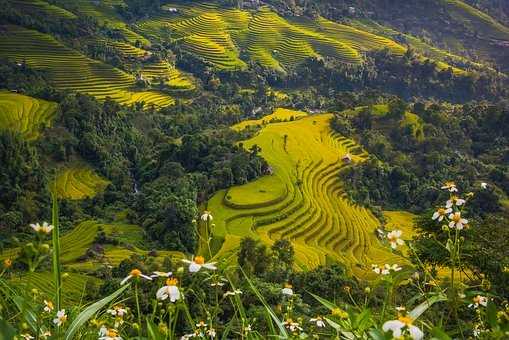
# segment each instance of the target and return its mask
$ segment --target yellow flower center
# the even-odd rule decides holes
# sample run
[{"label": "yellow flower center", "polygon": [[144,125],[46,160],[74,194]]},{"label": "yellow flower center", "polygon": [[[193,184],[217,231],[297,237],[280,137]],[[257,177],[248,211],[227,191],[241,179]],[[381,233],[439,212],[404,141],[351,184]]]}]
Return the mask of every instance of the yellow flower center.
[{"label": "yellow flower center", "polygon": [[398,319],[399,321],[403,323],[407,326],[411,325],[413,321],[411,317],[407,316],[400,316]]},{"label": "yellow flower center", "polygon": [[288,283],[285,283],[284,287],[287,288],[291,289],[292,287],[292,285]]},{"label": "yellow flower center", "polygon": [[445,185],[447,188],[455,187],[455,185],[456,187],[455,182],[448,181],[450,182],[446,182]]},{"label": "yellow flower center", "polygon": [[333,316],[337,316],[341,318],[342,319],[344,319],[348,318],[348,313],[345,311],[339,308],[336,308],[332,310],[331,313]]},{"label": "yellow flower center", "polygon": [[46,304],[47,307],[51,309],[54,309],[54,306],[52,302],[51,301],[47,301]]},{"label": "yellow flower center", "polygon": [[116,330],[112,329],[108,329],[107,334],[108,337],[116,337],[118,336],[118,332]]},{"label": "yellow flower center", "polygon": [[169,286],[176,286],[178,282],[177,278],[170,278],[166,280],[166,285]]},{"label": "yellow flower center", "polygon": [[64,315],[59,318],[61,322],[65,322],[67,319],[67,315]]},{"label": "yellow flower center", "polygon": [[437,212],[438,212],[439,215],[445,215],[445,211],[447,211],[443,208],[439,208]]},{"label": "yellow flower center", "polygon": [[140,277],[141,275],[141,271],[138,269],[133,269],[130,273],[131,276],[136,277]]},{"label": "yellow flower center", "polygon": [[197,256],[194,258],[194,262],[197,264],[203,265],[205,262],[205,260],[203,256]]},{"label": "yellow flower center", "polygon": [[7,268],[11,267],[12,265],[12,261],[9,259],[5,259],[4,262],[4,267]]},{"label": "yellow flower center", "polygon": [[453,221],[457,223],[460,222],[461,218],[461,214],[457,213],[455,213],[452,218]]}]

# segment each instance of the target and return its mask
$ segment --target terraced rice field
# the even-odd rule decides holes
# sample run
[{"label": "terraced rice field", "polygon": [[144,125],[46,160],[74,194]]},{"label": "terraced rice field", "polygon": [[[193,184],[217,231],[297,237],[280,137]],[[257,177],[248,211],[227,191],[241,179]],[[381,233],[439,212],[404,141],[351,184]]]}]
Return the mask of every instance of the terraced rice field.
[{"label": "terraced rice field", "polygon": [[0,129],[6,129],[20,133],[26,140],[33,140],[39,137],[41,129],[45,127],[49,127],[54,116],[57,107],[56,103],[46,101],[15,93],[0,91]]},{"label": "terraced rice field", "polygon": [[145,79],[155,82],[159,79],[163,79],[166,85],[174,89],[185,90],[193,90],[195,86],[191,77],[184,74],[166,61],[160,61],[162,62],[146,64],[142,67],[141,73]]},{"label": "terraced rice field", "polygon": [[137,23],[139,31],[152,39],[161,40],[170,40],[180,43],[184,49],[195,54],[221,69],[233,69],[244,68],[245,64],[240,58],[241,53],[245,55],[242,59],[249,59],[268,67],[283,71],[310,57],[331,57],[349,64],[359,64],[363,61],[362,52],[387,48],[397,55],[402,55],[406,49],[392,40],[348,26],[334,23],[322,18],[314,20],[294,19],[285,19],[264,6],[256,12],[222,8],[204,3],[191,6],[169,4],[165,6],[178,8],[178,14],[161,13],[158,17],[143,20]]},{"label": "terraced rice field", "polygon": [[[72,273],[65,273],[62,283],[62,290],[64,303],[67,305],[85,304],[87,302],[82,300],[87,288],[90,284],[97,285],[102,281],[98,279],[84,274]],[[45,298],[53,298],[55,289],[53,279],[53,274],[50,272],[35,272],[33,273],[27,273],[21,278],[17,277],[12,279],[13,283],[18,285],[27,291],[31,291],[34,288],[41,292]]]},{"label": "terraced rice field", "polygon": [[85,166],[72,166],[74,167],[63,168],[59,173],[56,179],[56,186],[57,194],[61,199],[79,200],[93,197],[98,193],[103,191],[109,184],[109,182],[98,175],[91,169]]},{"label": "terraced rice field", "polygon": [[[146,256],[149,254],[149,250],[144,249],[144,231],[140,226],[121,223],[102,223],[98,221],[91,220],[82,222],[70,231],[61,236],[61,260],[65,269],[78,269],[82,271],[94,270],[103,265],[117,265],[125,259],[129,258],[134,254]],[[119,241],[119,245],[104,245],[104,256],[99,258],[87,259],[82,258],[93,244],[99,231],[104,231],[107,236]],[[183,254],[179,252],[171,251],[157,251],[154,259],[161,263],[165,257],[175,257],[182,258]],[[14,259],[19,251],[18,247],[5,250],[0,255],[0,259],[10,258]]]},{"label": "terraced rice field", "polygon": [[146,38],[132,30],[123,20],[117,12],[114,6],[121,6],[125,5],[123,0],[103,0],[99,1],[91,0],[75,0],[71,1],[65,0],[56,0],[55,3],[64,8],[80,16],[87,16],[95,18],[101,24],[111,28],[119,30],[122,33],[129,43],[134,44],[138,41],[145,46],[149,46],[150,42]]},{"label": "terraced rice field", "polygon": [[306,116],[307,116],[307,112],[292,110],[282,108],[278,108],[271,114],[267,115],[260,119],[256,120],[247,120],[239,123],[232,127],[234,130],[239,131],[243,130],[248,127],[253,126],[261,126],[273,122],[284,121],[288,121]]},{"label": "terraced rice field", "polygon": [[111,66],[89,58],[65,46],[49,35],[32,30],[12,25],[2,25],[0,29],[0,57],[5,57],[18,62],[25,62],[32,67],[44,71],[53,85],[58,89],[75,91],[89,94],[103,101],[107,96],[123,104],[130,105],[136,102],[144,102],[148,105],[152,104],[161,107],[174,104],[174,99],[165,94],[152,91],[141,91],[137,92],[131,89],[135,82],[135,77]]},{"label": "terraced rice field", "polygon": [[[350,203],[344,193],[338,173],[345,167],[352,166],[341,161],[342,157],[348,153],[352,154],[353,164],[363,161],[367,154],[354,142],[331,132],[329,125],[332,114],[322,114],[302,117],[294,121],[271,123],[264,125],[257,135],[243,143],[246,150],[256,144],[261,148],[261,154],[272,167],[273,173],[250,183],[219,192],[209,200],[207,207],[213,213],[215,226],[213,230],[214,239],[213,246],[216,257],[229,257],[234,255],[241,239],[246,236],[257,238],[269,245],[279,238],[288,238],[295,247],[297,264],[302,268],[310,268],[333,261],[347,263],[356,275],[366,275],[366,265],[401,260],[378,242],[374,230],[381,225],[369,210]],[[302,115],[296,111],[295,116]]]},{"label": "terraced rice field", "polygon": [[32,13],[52,18],[61,19],[76,19],[77,17],[75,14],[62,8],[48,3],[48,2],[41,0],[8,0],[7,2],[12,6],[20,11]]}]

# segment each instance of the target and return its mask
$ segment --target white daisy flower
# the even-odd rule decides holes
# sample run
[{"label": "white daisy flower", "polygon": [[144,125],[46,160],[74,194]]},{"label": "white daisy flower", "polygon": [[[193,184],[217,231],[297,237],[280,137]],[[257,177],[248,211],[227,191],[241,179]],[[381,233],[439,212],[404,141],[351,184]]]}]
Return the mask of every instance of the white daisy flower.
[{"label": "white daisy flower", "polygon": [[183,259],[182,262],[190,264],[189,265],[189,272],[194,273],[194,272],[198,272],[202,267],[211,270],[216,270],[217,268],[215,265],[216,262],[205,263],[205,260],[203,256],[197,256],[192,260]]},{"label": "white daisy flower", "polygon": [[207,327],[207,323],[205,323],[202,319],[200,322],[196,324],[197,329],[198,328],[202,328],[203,326],[203,328]]},{"label": "white daisy flower", "polygon": [[35,338],[31,335],[27,333],[23,334],[19,334],[21,335],[19,336],[25,340],[30,340]]},{"label": "white daisy flower", "polygon": [[322,328],[326,326],[325,322],[324,322],[322,317],[318,316],[315,318],[311,318],[310,321],[311,322],[315,324],[318,328]]},{"label": "white daisy flower", "polygon": [[385,322],[382,327],[384,332],[392,331],[393,337],[398,339],[402,337],[404,331],[407,331],[410,337],[415,340],[419,340],[424,338],[424,333],[417,327],[412,324],[413,320],[407,316],[400,316],[397,320],[393,320]]},{"label": "white daisy flower", "polygon": [[50,301],[44,300],[45,308],[44,306],[44,311],[47,313],[51,313],[54,309],[54,304]]},{"label": "white daisy flower", "polygon": [[228,291],[222,295],[225,297],[230,296],[240,295],[244,293],[241,290],[237,289],[233,291]]},{"label": "white daisy flower", "polygon": [[457,192],[456,184],[454,182],[450,181],[449,182],[445,182],[441,189],[445,189],[451,192]]},{"label": "white daisy flower", "polygon": [[211,328],[209,330],[208,329],[206,333],[209,337],[214,338],[216,336],[216,332],[215,329]]},{"label": "white daisy flower", "polygon": [[461,217],[461,213],[460,212],[456,212],[449,215],[450,222],[449,223],[449,228],[461,230],[468,224],[468,220]]},{"label": "white daisy flower", "polygon": [[201,216],[201,220],[206,221],[212,221],[213,219],[213,217],[210,211],[204,211]]},{"label": "white daisy flower", "polygon": [[168,297],[172,303],[180,299],[181,295],[180,294],[179,288],[177,286],[178,281],[176,278],[166,279],[166,285],[159,289],[156,294],[157,299],[162,300],[166,300]]},{"label": "white daisy flower", "polygon": [[488,303],[488,298],[480,295],[478,295],[473,298],[473,303],[469,304],[468,307],[473,308],[477,308],[480,306],[486,307]]},{"label": "white daisy flower", "polygon": [[49,234],[54,228],[54,226],[49,224],[46,222],[44,222],[42,226],[38,223],[32,224],[30,224],[30,227],[36,232],[45,234]]},{"label": "white daisy flower", "polygon": [[372,269],[376,274],[383,275],[388,275],[390,273],[389,269],[385,268],[386,267],[381,267],[375,264],[372,264]]},{"label": "white daisy flower", "polygon": [[248,333],[252,331],[252,327],[251,324],[249,324],[245,327],[244,328],[244,332]]},{"label": "white daisy flower", "polygon": [[181,337],[181,340],[185,340],[193,338],[199,336],[195,333],[189,333],[191,334],[186,334]]},{"label": "white daisy flower", "polygon": [[466,201],[467,200],[462,199],[455,195],[452,195],[450,199],[446,202],[446,208],[450,208],[454,206],[459,206],[463,205]]},{"label": "white daisy flower", "polygon": [[58,326],[61,326],[67,320],[67,316],[64,309],[57,311],[56,317],[53,319],[53,323]]},{"label": "white daisy flower", "polygon": [[291,319],[287,319],[287,320],[283,322],[283,325],[292,332],[301,331],[302,331],[302,328],[298,322],[295,322]]},{"label": "white daisy flower", "polygon": [[120,306],[114,306],[112,309],[108,309],[107,312],[113,316],[117,317],[123,317],[127,312],[128,311],[124,308]]},{"label": "white daisy flower", "polygon": [[401,239],[402,231],[400,230],[393,230],[387,234],[387,240],[388,240],[390,244],[392,249],[396,249],[399,245],[403,245],[404,243],[405,242]]},{"label": "white daisy flower", "polygon": [[433,214],[432,219],[434,220],[438,220],[440,223],[444,218],[444,217],[451,213],[453,209],[449,208],[440,208]]},{"label": "white daisy flower", "polygon": [[140,277],[144,278],[148,280],[152,280],[152,278],[148,276],[143,274],[139,269],[133,269],[127,277],[122,280],[120,284],[122,285],[124,284],[132,278],[140,278]]},{"label": "white daisy flower", "polygon": [[283,290],[282,288],[282,294],[289,296],[292,296],[294,293],[292,287],[293,286],[287,283],[284,286]]},{"label": "white daisy flower", "polygon": [[390,264],[385,264],[385,269],[394,271],[396,272],[402,270],[402,266],[401,268],[398,264],[388,265]]},{"label": "white daisy flower", "polygon": [[172,276],[172,272],[168,272],[154,271],[152,275],[149,276],[152,278],[165,277],[167,278],[171,276]]},{"label": "white daisy flower", "polygon": [[100,329],[99,332],[99,340],[122,340],[122,338],[118,335],[118,331],[114,329],[109,329],[103,325]]}]

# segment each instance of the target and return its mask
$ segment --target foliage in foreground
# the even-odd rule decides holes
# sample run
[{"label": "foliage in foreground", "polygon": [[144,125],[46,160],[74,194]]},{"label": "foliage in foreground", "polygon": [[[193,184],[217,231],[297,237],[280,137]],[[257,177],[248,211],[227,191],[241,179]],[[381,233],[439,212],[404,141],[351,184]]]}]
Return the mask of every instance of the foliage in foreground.
[{"label": "foliage in foreground", "polygon": [[[125,338],[150,339],[229,338],[248,339],[283,338],[390,339],[394,338],[417,339],[433,337],[437,339],[465,338],[502,339],[509,335],[509,309],[506,301],[491,292],[487,284],[470,286],[465,278],[463,260],[464,235],[472,224],[464,215],[470,196],[460,197],[456,185],[450,181],[441,188],[451,194],[445,205],[438,208],[430,218],[441,225],[442,237],[434,239],[436,246],[447,253],[448,275],[435,276],[419,258],[411,241],[405,244],[398,229],[385,234],[384,240],[391,249],[402,256],[408,252],[414,259],[414,265],[403,267],[396,263],[372,264],[373,280],[369,282],[350,281],[348,285],[333,276],[339,286],[331,286],[325,270],[306,273],[292,272],[293,250],[286,240],[277,241],[270,251],[260,246],[253,240],[244,240],[239,256],[239,265],[211,262],[200,256],[164,264],[164,270],[151,270],[142,263],[131,267],[127,277],[109,282],[111,292],[97,301],[81,306],[65,305],[61,298],[57,205],[54,200],[52,225],[47,223],[30,225],[36,236],[14,262],[24,262],[31,271],[36,271],[39,263],[51,254],[53,259],[55,291],[21,290],[9,280],[13,273],[13,262],[10,258],[4,261],[0,279],[0,333],[7,339],[82,339],[118,340]],[[201,217],[201,222],[208,224],[213,216],[207,211]],[[315,294],[317,281],[325,296]],[[46,239],[53,234],[52,249]],[[34,252],[30,249],[46,250]]]}]

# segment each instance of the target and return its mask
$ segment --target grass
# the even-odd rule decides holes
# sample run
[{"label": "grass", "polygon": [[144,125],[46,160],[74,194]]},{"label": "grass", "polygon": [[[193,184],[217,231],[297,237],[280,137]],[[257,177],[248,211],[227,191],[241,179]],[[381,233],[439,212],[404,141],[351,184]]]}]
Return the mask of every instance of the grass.
[{"label": "grass", "polygon": [[57,107],[56,103],[46,101],[15,93],[0,91],[0,129],[4,129],[14,131],[20,133],[26,140],[33,140],[38,138],[42,128],[49,127],[54,116]]},{"label": "grass", "polygon": [[45,71],[51,83],[58,89],[75,91],[89,94],[103,101],[107,96],[122,104],[131,105],[138,101],[143,101],[148,105],[152,104],[159,107],[168,106],[174,104],[174,99],[165,94],[153,91],[136,91],[132,89],[135,82],[135,77],[104,63],[88,58],[80,53],[65,46],[51,36],[40,32],[12,25],[5,25],[0,27],[4,32],[0,36],[0,57],[5,57],[18,62],[25,62],[33,68]]},{"label": "grass", "polygon": [[72,166],[60,170],[56,179],[56,186],[58,197],[62,199],[79,200],[92,197],[101,192],[109,185],[109,181],[105,180],[95,173],[92,169],[85,166]]},{"label": "grass", "polygon": [[[261,147],[261,156],[265,158],[274,170],[273,174],[244,185],[219,192],[210,199],[206,208],[213,213],[215,222],[213,247],[217,257],[233,257],[242,237],[251,236],[269,245],[279,238],[290,239],[296,250],[297,266],[302,269],[310,268],[333,261],[345,262],[356,275],[366,275],[365,265],[401,260],[379,243],[375,235],[375,229],[381,225],[369,210],[352,204],[346,198],[338,174],[346,165],[340,159],[347,153],[352,154],[354,164],[363,161],[367,155],[354,142],[332,132],[329,125],[332,114],[324,114],[308,116],[301,112],[293,112],[301,118],[293,121],[274,122],[266,124],[255,136],[242,143],[247,150],[255,144]],[[259,125],[261,120],[240,123],[232,128],[239,129],[252,125]],[[291,111],[278,111],[273,116],[283,113],[287,118]]]}]

